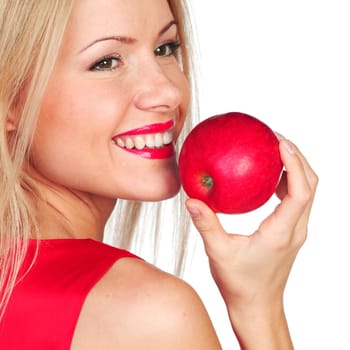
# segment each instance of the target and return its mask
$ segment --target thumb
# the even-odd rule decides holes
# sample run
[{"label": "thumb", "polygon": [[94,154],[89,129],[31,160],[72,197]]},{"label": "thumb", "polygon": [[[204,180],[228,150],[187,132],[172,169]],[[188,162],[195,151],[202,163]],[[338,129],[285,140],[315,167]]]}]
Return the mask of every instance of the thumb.
[{"label": "thumb", "polygon": [[199,232],[203,239],[206,250],[209,256],[209,252],[215,250],[219,247],[220,243],[223,244],[227,234],[226,233],[221,225],[217,216],[205,203],[199,200],[195,199],[187,199],[186,204],[187,209],[189,212],[192,219],[194,225]]}]

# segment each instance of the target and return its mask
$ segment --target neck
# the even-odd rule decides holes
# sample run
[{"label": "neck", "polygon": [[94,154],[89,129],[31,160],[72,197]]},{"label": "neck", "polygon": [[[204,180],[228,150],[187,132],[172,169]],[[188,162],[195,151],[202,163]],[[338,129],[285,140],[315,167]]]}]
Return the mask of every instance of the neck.
[{"label": "neck", "polygon": [[36,207],[39,211],[37,216],[39,229],[39,239],[81,238],[89,238],[101,241],[103,240],[104,227],[112,211],[116,201],[113,199],[99,197],[65,188],[40,180],[37,182],[42,199],[36,200]]}]

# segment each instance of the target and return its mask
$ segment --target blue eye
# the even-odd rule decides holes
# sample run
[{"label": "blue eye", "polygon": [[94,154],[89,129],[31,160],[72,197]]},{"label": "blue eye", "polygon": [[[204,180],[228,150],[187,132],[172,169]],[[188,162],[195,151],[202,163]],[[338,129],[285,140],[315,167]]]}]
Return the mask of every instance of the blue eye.
[{"label": "blue eye", "polygon": [[173,41],[175,42],[171,42],[163,44],[156,48],[154,52],[156,56],[165,57],[172,56],[176,55],[176,53],[179,47],[180,47],[180,43],[177,41]]},{"label": "blue eye", "polygon": [[106,57],[101,60],[95,63],[90,69],[90,70],[101,71],[111,71],[115,69],[119,66],[120,62],[120,57]]}]

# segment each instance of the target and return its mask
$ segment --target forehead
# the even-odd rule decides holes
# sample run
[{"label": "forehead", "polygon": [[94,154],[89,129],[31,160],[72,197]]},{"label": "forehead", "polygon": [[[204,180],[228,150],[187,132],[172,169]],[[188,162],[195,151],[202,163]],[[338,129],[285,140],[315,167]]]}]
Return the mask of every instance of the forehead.
[{"label": "forehead", "polygon": [[126,35],[138,38],[159,30],[159,28],[173,19],[173,17],[167,0],[76,0],[71,15],[66,32],[66,36],[73,42],[84,42],[96,39],[96,37],[107,35]]}]

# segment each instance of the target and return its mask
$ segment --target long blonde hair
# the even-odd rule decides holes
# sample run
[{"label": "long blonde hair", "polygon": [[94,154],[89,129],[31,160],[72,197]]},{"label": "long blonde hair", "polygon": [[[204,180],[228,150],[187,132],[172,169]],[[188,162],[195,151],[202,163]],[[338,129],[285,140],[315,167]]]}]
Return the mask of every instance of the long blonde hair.
[{"label": "long blonde hair", "polygon": [[[0,51],[2,55],[0,63],[0,216],[0,320],[13,289],[26,252],[28,238],[37,232],[36,212],[28,198],[28,192],[39,196],[35,183],[25,172],[24,165],[26,163],[43,95],[49,78],[55,64],[74,0],[2,0],[0,4]],[[117,231],[115,242],[126,248],[130,247],[132,243],[139,240],[146,227],[150,229],[151,242],[154,246],[153,252],[157,252],[159,237],[158,231],[162,227],[169,228],[174,238],[174,251],[178,257],[174,259],[175,272],[180,272],[185,253],[186,242],[189,229],[189,221],[184,213],[183,196],[182,192],[175,198],[165,203],[146,203],[119,201],[108,225]],[[188,14],[185,0],[167,0],[179,25],[182,47],[180,61],[186,74],[191,82],[191,68],[188,39],[189,29]],[[170,203],[173,208],[170,223],[168,218],[166,225],[162,225],[162,217]],[[192,126],[191,122],[192,118],[188,118],[179,142],[180,145],[184,136]],[[8,120],[16,124],[16,130],[8,132]]]}]

